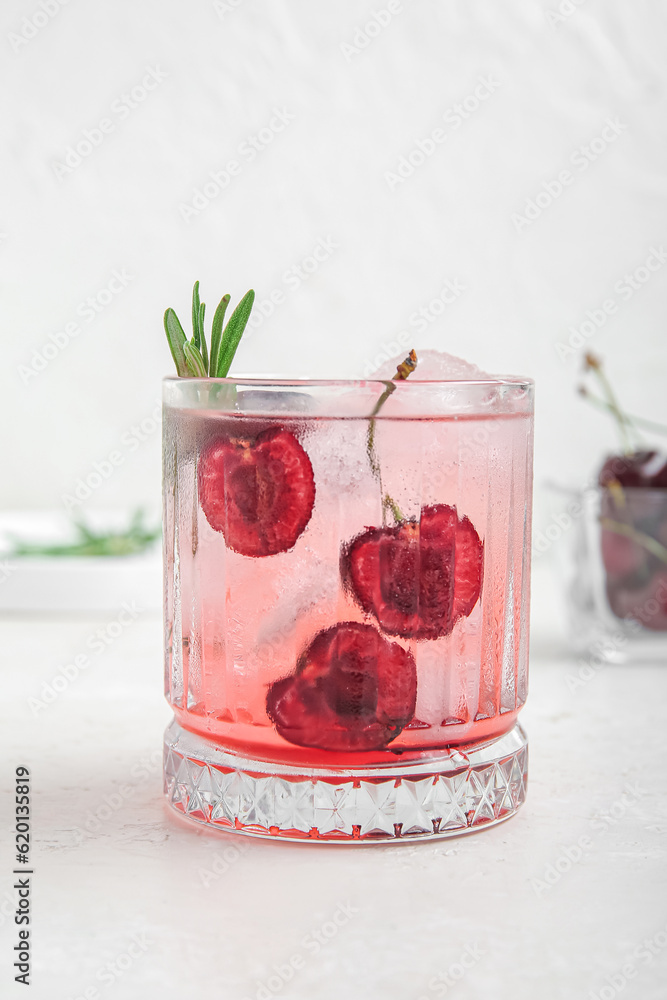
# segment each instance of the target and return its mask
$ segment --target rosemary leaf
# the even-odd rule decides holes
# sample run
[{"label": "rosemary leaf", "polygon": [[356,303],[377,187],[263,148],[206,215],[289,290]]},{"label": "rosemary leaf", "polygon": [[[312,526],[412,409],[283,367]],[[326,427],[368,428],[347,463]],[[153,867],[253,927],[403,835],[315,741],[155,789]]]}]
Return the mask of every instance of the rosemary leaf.
[{"label": "rosemary leaf", "polygon": [[224,330],[218,356],[216,377],[226,377],[248,321],[254,301],[255,295],[254,290],[249,290],[235,309]]},{"label": "rosemary leaf", "polygon": [[200,303],[199,312],[199,322],[200,344],[200,348],[204,366],[205,374],[208,373],[209,365],[208,350],[204,327],[205,305],[204,303]]},{"label": "rosemary leaf", "polygon": [[213,319],[211,337],[211,347],[209,369],[210,377],[217,377],[218,360],[222,333],[225,313],[230,300],[230,294],[226,293],[223,297],[217,307]]},{"label": "rosemary leaf", "polygon": [[199,281],[196,281],[193,288],[192,303],[192,316],[193,336],[192,341],[195,347],[199,349],[201,345],[200,328],[200,308],[199,285]]},{"label": "rosemary leaf", "polygon": [[194,377],[206,377],[206,370],[205,370],[202,356],[199,350],[191,343],[186,341],[183,346],[183,349],[188,366],[190,375]]},{"label": "rosemary leaf", "polygon": [[175,363],[178,376],[183,377],[191,376],[185,356],[184,347],[187,341],[186,336],[175,312],[172,308],[168,308],[164,315],[164,326],[168,342],[173,359]]}]

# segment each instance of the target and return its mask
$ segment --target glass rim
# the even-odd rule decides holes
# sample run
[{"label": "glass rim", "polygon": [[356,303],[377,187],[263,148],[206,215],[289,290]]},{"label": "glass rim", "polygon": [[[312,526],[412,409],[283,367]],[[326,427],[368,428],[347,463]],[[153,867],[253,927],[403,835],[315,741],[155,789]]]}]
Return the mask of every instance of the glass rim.
[{"label": "glass rim", "polygon": [[337,388],[343,387],[350,388],[354,387],[365,388],[373,385],[385,387],[389,381],[404,392],[406,388],[411,391],[423,386],[445,386],[449,388],[494,387],[503,386],[533,389],[536,381],[530,377],[507,375],[501,375],[480,379],[413,379],[409,378],[400,380],[369,378],[332,379],[302,378],[290,378],[263,376],[245,376],[217,378],[211,377],[183,377],[175,375],[163,376],[162,384],[190,384],[194,387],[203,387],[209,385],[235,385],[251,387],[282,387],[295,386],[302,387],[311,386]]},{"label": "glass rim", "polygon": [[[162,380],[162,396],[164,405],[175,409],[208,410],[233,414],[275,415],[285,419],[347,418],[410,419],[435,417],[448,418],[479,416],[485,418],[502,415],[534,413],[534,382],[517,377],[476,380],[427,380],[421,381],[365,379],[294,379],[255,377],[221,378],[196,378],[169,376]],[[302,397],[311,397],[310,404],[305,405]]]}]

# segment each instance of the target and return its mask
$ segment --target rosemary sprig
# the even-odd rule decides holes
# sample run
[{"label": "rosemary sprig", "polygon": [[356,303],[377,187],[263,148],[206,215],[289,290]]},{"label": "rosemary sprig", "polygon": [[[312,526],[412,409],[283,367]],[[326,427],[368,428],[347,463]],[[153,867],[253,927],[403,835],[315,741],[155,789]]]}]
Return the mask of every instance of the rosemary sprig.
[{"label": "rosemary sprig", "polygon": [[127,528],[119,531],[96,531],[81,520],[75,520],[74,525],[78,537],[71,543],[42,544],[13,539],[13,549],[7,554],[11,557],[40,556],[58,557],[77,556],[118,556],[136,554],[143,551],[161,535],[160,527],[149,528],[145,524],[145,514],[140,508],[134,514]]},{"label": "rosemary sprig", "polygon": [[205,330],[205,304],[200,301],[199,280],[193,286],[192,305],[192,338],[188,341],[175,311],[169,307],[164,314],[164,328],[179,377],[226,377],[249,319],[255,296],[254,290],[248,291],[236,308],[223,331],[224,316],[230,300],[229,294],[224,295],[215,312],[212,326],[211,349],[209,353]]}]

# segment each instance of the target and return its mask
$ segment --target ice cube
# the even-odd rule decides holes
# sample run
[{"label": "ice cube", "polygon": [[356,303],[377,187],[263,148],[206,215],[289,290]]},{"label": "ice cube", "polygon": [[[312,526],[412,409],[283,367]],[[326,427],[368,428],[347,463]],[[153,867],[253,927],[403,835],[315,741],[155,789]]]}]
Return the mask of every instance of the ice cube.
[{"label": "ice cube", "polygon": [[[321,484],[340,493],[358,493],[368,489],[373,480],[367,453],[367,443],[368,425],[365,420],[333,420],[331,421],[319,421],[311,427],[303,442],[312,463],[316,484]],[[366,415],[372,411],[374,400],[370,399],[367,409]]]},{"label": "ice cube", "polygon": [[237,398],[237,407],[244,412],[299,413],[307,412],[312,409],[312,400],[308,393],[278,389],[265,390],[251,389],[243,389],[238,391]]},{"label": "ice cube", "polygon": [[286,642],[292,642],[301,622],[310,617],[315,617],[318,608],[327,609],[334,605],[340,584],[338,561],[325,559],[312,549],[307,548],[306,557],[292,562],[276,577],[271,607],[261,617],[256,638],[257,646],[263,649],[267,644],[276,650]]},{"label": "ice cube", "polygon": [[[458,381],[491,379],[495,377],[484,372],[475,365],[468,362],[463,359],[444,352],[428,349],[421,350],[416,349],[418,361],[416,368],[409,377],[411,382],[436,380],[441,381]],[[397,367],[406,359],[407,351],[384,363],[377,371],[373,377],[382,380],[392,379],[396,373]]]}]

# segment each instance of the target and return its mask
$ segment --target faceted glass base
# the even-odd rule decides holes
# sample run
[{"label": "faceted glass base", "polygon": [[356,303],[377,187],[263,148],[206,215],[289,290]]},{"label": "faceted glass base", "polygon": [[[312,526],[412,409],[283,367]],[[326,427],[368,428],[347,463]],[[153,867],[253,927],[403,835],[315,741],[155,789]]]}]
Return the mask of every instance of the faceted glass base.
[{"label": "faceted glass base", "polygon": [[420,759],[362,768],[306,768],[248,760],[186,730],[173,721],[164,735],[164,788],[169,804],[186,818],[216,829],[269,838],[308,842],[363,843],[442,838],[474,831],[500,822],[513,815],[525,799],[527,772],[527,740],[519,724],[502,737],[464,752],[462,748],[423,754]]}]

